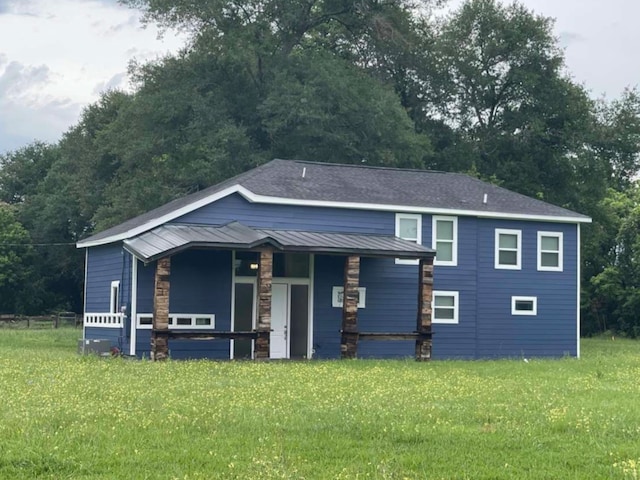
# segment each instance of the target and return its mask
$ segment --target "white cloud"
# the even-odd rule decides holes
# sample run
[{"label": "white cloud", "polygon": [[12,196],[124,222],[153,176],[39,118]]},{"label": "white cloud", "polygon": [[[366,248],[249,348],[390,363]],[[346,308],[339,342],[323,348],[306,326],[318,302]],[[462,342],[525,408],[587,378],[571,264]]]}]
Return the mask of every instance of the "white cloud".
[{"label": "white cloud", "polygon": [[132,59],[136,58],[142,61],[162,56],[169,52],[178,50],[186,40],[168,31],[160,41],[154,28],[141,29],[138,12],[105,0],[0,0],[0,152],[12,149],[26,141],[37,139],[54,141],[77,120],[83,106],[96,100],[101,92],[108,89],[129,87],[128,78],[124,72]]}]

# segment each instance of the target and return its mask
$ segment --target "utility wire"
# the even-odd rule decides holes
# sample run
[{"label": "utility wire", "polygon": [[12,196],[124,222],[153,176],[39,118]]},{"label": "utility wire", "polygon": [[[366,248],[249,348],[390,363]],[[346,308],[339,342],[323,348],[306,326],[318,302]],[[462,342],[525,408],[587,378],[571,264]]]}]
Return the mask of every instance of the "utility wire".
[{"label": "utility wire", "polygon": [[0,246],[11,246],[15,247],[24,246],[67,246],[76,245],[76,242],[70,242],[68,243],[0,243]]}]

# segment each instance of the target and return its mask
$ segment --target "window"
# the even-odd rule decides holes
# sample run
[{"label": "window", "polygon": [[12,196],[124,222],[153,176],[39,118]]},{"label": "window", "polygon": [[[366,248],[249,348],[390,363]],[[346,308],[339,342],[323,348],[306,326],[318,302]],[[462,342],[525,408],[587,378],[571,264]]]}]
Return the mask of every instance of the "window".
[{"label": "window", "polygon": [[537,269],[540,271],[563,271],[563,234],[560,232],[538,232],[537,251]]},{"label": "window", "polygon": [[[344,286],[333,286],[332,291],[332,306],[341,308],[343,307],[344,293]],[[358,297],[357,308],[366,308],[366,287],[358,287]]]},{"label": "window", "polygon": [[119,293],[120,283],[119,281],[111,281],[110,300],[110,313],[119,313],[119,309],[120,297]]},{"label": "window", "polygon": [[459,293],[456,291],[433,291],[433,302],[432,309],[433,313],[432,318],[432,323],[451,324],[458,324],[458,305]]},{"label": "window", "polygon": [[[406,240],[414,242],[420,245],[422,244],[422,217],[418,214],[400,214],[396,214],[395,236]],[[411,259],[396,259],[395,264],[406,264],[417,265],[419,261]]]},{"label": "window", "polygon": [[[173,330],[178,329],[215,329],[215,314],[189,314],[173,314],[169,313],[168,323],[169,329]],[[153,326],[153,313],[142,313],[137,315],[137,324],[138,328],[149,329]]]},{"label": "window", "polygon": [[537,315],[537,297],[512,296],[512,302],[511,311],[512,315]]},{"label": "window", "polygon": [[440,265],[457,266],[457,217],[433,216],[432,225],[432,247],[436,250],[435,265]]},{"label": "window", "polygon": [[519,230],[495,229],[495,269],[521,269],[521,231]]}]

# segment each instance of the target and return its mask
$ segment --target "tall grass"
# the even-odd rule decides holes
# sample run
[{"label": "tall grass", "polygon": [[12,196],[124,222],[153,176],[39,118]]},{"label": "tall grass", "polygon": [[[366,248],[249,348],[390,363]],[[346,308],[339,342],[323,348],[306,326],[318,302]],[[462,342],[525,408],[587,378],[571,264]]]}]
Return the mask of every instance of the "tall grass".
[{"label": "tall grass", "polygon": [[271,478],[447,478],[538,478],[637,478],[640,473],[640,342],[614,340],[584,340],[582,359],[415,363],[411,361],[242,362],[170,361],[163,363],[76,356],[77,331],[61,329],[48,331],[0,331],[0,478],[147,479]]}]

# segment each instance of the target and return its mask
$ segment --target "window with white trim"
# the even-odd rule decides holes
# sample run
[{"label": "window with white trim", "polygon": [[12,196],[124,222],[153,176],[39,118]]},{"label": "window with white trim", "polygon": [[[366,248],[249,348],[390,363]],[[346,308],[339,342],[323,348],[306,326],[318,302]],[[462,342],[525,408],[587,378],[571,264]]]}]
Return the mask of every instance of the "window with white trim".
[{"label": "window with white trim", "polygon": [[455,291],[433,291],[432,316],[432,323],[449,324],[457,324],[459,316],[459,292]]},{"label": "window with white trim", "polygon": [[511,311],[512,315],[528,315],[533,316],[537,315],[537,297],[521,296],[511,296]]},{"label": "window with white trim", "polygon": [[[420,245],[422,244],[422,216],[419,214],[411,214],[397,213],[395,219],[395,236]],[[396,258],[395,263],[398,264],[407,264],[416,265],[420,261],[411,259],[400,259]]]},{"label": "window with white trim", "polygon": [[499,229],[495,229],[495,269],[512,269],[517,270],[521,269],[521,230]]},{"label": "window with white trim", "polygon": [[458,248],[457,243],[457,217],[443,216],[432,216],[432,246],[436,251],[434,265],[457,266],[457,252]]},{"label": "window with white trim", "polygon": [[[173,330],[182,329],[215,329],[215,314],[185,313],[187,314],[177,313],[170,313],[168,316],[168,327]],[[143,329],[151,329],[153,325],[153,313],[139,313],[137,316],[137,327]]]},{"label": "window with white trim", "polygon": [[112,281],[110,289],[110,308],[109,313],[119,313],[120,301],[120,297],[119,293],[120,287],[120,281]]},{"label": "window with white trim", "polygon": [[540,271],[563,271],[563,232],[547,232],[539,231],[537,237],[537,269]]}]

